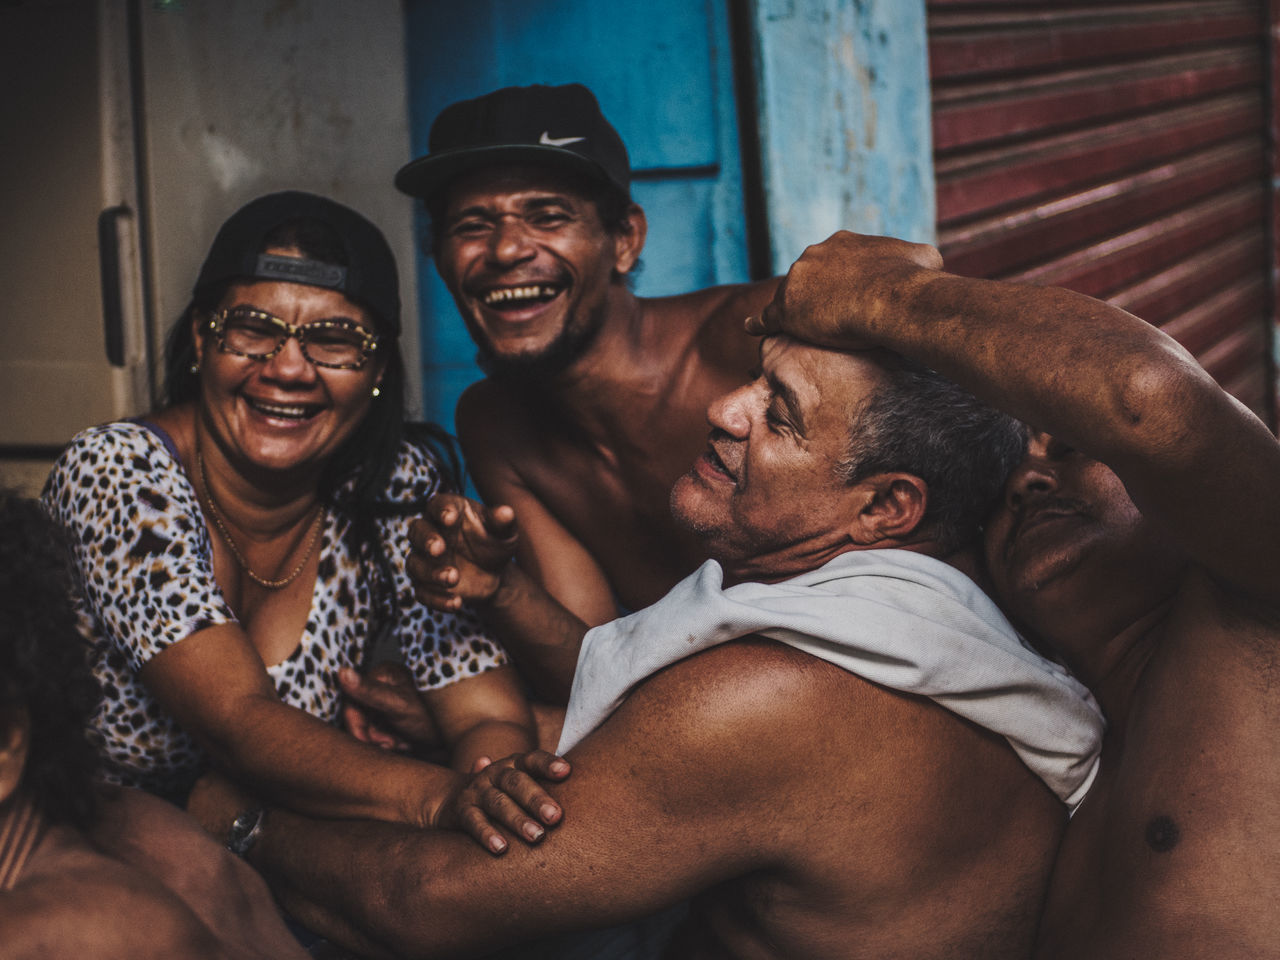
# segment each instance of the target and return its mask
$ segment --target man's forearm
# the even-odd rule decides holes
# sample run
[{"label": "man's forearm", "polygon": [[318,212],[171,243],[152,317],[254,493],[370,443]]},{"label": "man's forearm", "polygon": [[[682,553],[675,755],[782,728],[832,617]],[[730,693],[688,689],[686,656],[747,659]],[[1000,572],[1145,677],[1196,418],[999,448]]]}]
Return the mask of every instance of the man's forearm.
[{"label": "man's forearm", "polygon": [[1084,295],[1057,288],[1035,288],[925,272],[902,287],[901,294],[888,294],[871,323],[873,338],[881,344],[920,361],[953,378],[992,405],[1083,447],[1097,459],[1124,458],[1146,447],[1153,451],[1169,443],[1170,431],[1180,433],[1201,402],[1220,399],[1215,386],[1190,355],[1165,334],[1131,314]]},{"label": "man's forearm", "polygon": [[[392,959],[400,955],[379,938],[388,932],[378,930],[376,921],[386,904],[381,891],[381,879],[394,870],[394,864],[381,860],[379,855],[395,849],[393,833],[409,829],[370,821],[320,821],[307,819],[283,809],[270,810],[263,831],[247,858],[261,873],[288,914],[310,930],[363,956]],[[379,862],[386,868],[371,876],[368,871]]]},{"label": "man's forearm", "polygon": [[260,731],[257,737],[246,736],[219,754],[225,771],[263,796],[314,816],[367,818],[424,825],[433,821],[440,807],[458,783],[458,775],[448,769],[371,747],[295,708],[272,701],[242,715],[244,729]]},{"label": "man's forearm", "polygon": [[555,704],[567,704],[581,644],[588,627],[514,563],[503,574],[502,585],[490,602],[479,608],[482,616],[517,662],[521,672],[533,685],[539,695]]},{"label": "man's forearm", "polygon": [[1075,292],[962,277],[946,273],[934,249],[891,239],[840,233],[808,249],[792,267],[776,300],[764,312],[761,331],[776,330],[838,349],[887,348],[937,369],[991,404],[1079,446],[1104,463],[1159,450],[1205,407],[1219,411],[1224,400],[1211,379],[1175,341],[1128,312]]}]

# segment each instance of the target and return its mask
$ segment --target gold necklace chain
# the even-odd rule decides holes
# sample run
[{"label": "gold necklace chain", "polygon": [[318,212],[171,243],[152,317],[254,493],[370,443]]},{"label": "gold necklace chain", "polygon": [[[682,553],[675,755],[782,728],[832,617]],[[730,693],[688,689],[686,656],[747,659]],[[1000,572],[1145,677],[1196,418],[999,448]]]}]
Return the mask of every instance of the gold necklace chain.
[{"label": "gold necklace chain", "polygon": [[204,492],[205,501],[215,525],[237,562],[251,580],[265,588],[273,590],[280,589],[293,582],[306,566],[315,548],[326,509],[322,505],[312,524],[312,529],[304,555],[293,571],[284,578],[276,580],[270,580],[260,576],[251,569],[247,560],[239,549],[226,526],[207,482],[198,431],[197,429],[196,446],[196,460],[200,482]]}]

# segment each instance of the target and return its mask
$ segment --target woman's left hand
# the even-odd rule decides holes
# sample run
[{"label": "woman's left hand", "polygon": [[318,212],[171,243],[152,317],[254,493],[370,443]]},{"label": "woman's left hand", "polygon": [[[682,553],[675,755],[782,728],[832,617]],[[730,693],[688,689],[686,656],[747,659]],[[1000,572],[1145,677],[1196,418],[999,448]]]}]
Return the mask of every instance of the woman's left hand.
[{"label": "woman's left hand", "polygon": [[458,790],[441,805],[434,827],[464,831],[492,854],[500,855],[506,851],[508,843],[499,825],[532,845],[544,839],[546,829],[558,825],[563,817],[562,808],[542,787],[538,780],[562,781],[570,774],[570,764],[561,757],[540,749],[510,756],[494,762],[484,757],[477,759],[471,775],[462,781]]}]

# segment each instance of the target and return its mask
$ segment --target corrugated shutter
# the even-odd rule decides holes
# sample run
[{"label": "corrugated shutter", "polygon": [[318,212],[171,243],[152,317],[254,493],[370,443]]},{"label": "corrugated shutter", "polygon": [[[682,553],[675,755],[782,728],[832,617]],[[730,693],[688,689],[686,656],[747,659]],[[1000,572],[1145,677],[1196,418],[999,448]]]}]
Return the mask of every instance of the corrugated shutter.
[{"label": "corrugated shutter", "polygon": [[959,0],[928,0],[940,247],[951,269],[964,274],[1063,286],[1111,301],[1162,327],[1186,345],[1225,387],[1261,414],[1274,410],[1268,343],[1272,326],[1269,133],[1268,12],[1264,0],[1149,0],[1122,4],[1069,0],[963,2]]}]

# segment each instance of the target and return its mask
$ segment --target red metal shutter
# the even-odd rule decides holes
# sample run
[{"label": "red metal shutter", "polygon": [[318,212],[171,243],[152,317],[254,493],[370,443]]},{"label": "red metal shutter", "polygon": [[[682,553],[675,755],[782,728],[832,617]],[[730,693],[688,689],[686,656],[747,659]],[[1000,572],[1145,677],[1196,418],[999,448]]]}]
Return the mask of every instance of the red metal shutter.
[{"label": "red metal shutter", "polygon": [[1267,4],[1262,0],[1136,0],[1126,3],[1068,0],[964,2],[960,0],[928,0],[940,248],[951,270],[963,274],[1063,286],[1108,300],[1160,326],[1189,348],[1223,386],[1273,423],[1274,402],[1269,344],[1272,329],[1270,99]]}]

